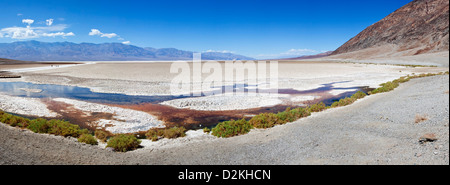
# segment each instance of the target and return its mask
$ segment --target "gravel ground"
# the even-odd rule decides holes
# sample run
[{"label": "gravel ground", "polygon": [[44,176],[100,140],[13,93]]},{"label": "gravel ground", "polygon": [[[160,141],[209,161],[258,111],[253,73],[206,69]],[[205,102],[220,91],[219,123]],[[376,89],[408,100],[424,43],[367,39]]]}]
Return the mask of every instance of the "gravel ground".
[{"label": "gravel ground", "polygon": [[[166,143],[162,147],[155,143],[153,147],[147,147],[127,153],[115,153],[102,149],[98,146],[90,146],[78,143],[72,139],[46,135],[35,134],[28,131],[24,131],[1,124],[0,129],[0,164],[440,164],[449,165],[449,75],[415,79],[402,85],[392,92],[370,96],[347,107],[337,108],[314,114],[310,117],[295,122],[265,130],[254,130],[246,135],[226,139],[209,137],[189,138],[183,138],[167,141],[160,141]],[[419,138],[426,133],[434,133],[438,137],[437,141],[423,144],[419,144]],[[429,119],[420,123],[415,123],[415,115],[424,115]]]}]

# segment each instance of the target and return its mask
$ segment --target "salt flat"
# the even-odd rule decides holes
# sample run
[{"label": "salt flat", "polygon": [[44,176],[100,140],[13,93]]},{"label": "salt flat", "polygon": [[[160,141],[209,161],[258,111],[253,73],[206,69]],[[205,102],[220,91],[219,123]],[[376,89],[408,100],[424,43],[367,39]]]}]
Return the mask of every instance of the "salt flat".
[{"label": "salt flat", "polygon": [[[171,81],[179,74],[175,73],[170,73],[170,68],[173,62],[142,62],[138,63],[126,62],[104,62],[88,65],[80,65],[67,68],[54,68],[46,70],[20,73],[23,78],[19,81],[47,84],[70,85],[90,88],[96,92],[121,93],[132,95],[161,95],[170,94],[170,87]],[[278,88],[293,88],[299,90],[306,90],[319,87],[323,84],[335,82],[347,82],[338,84],[342,87],[363,86],[378,87],[379,84],[413,73],[430,73],[445,71],[449,69],[446,67],[436,67],[414,68],[401,66],[387,65],[356,64],[348,63],[323,62],[278,62]],[[225,84],[231,81],[228,79],[224,79]],[[203,74],[203,79],[211,74]],[[200,81],[192,81],[192,83],[197,83]],[[220,63],[224,69],[224,63]],[[200,89],[191,89],[197,91]]]},{"label": "salt flat", "polygon": [[[318,61],[314,62],[307,61],[278,62],[278,75],[275,80],[279,89],[312,92],[296,96],[290,96],[285,94],[275,97],[261,93],[256,96],[224,96],[220,95],[199,97],[190,97],[163,102],[161,104],[180,109],[186,109],[206,111],[217,111],[240,110],[279,105],[303,105],[304,102],[322,98],[322,96],[335,96],[356,89],[345,89],[365,86],[376,88],[382,83],[415,73],[433,73],[447,71],[447,67],[411,67],[392,65],[382,65]],[[2,81],[9,82],[23,81],[40,84],[50,84],[85,87],[89,88],[94,92],[117,93],[131,95],[143,95],[148,96],[167,95],[171,94],[170,88],[172,81],[179,74],[170,72],[171,65],[178,62],[101,62],[95,63],[89,62],[79,65],[70,65],[66,67],[54,67],[28,68],[16,70],[23,77],[19,79],[2,79]],[[122,123],[114,119],[97,121],[100,126],[110,123],[117,126],[109,128],[113,133],[134,132],[161,126],[161,121],[154,119],[155,115],[146,114],[145,116],[141,115],[142,120],[135,120],[128,118]],[[116,108],[109,105],[100,105],[96,106],[83,106],[83,112],[102,112],[98,106],[111,111]],[[223,80],[223,84],[228,85],[248,83],[251,79],[247,78],[238,82],[228,79]],[[5,106],[14,104],[15,99],[3,98],[3,110],[15,110]],[[205,73],[202,78],[191,82],[198,85],[211,74]],[[327,92],[320,92],[327,84],[338,89],[332,89]],[[24,113],[30,115],[39,115],[43,113],[30,110]],[[39,100],[30,100],[27,104],[38,106]],[[192,90],[181,93],[197,92],[203,90],[193,86]],[[228,67],[225,62],[217,62],[224,70]],[[205,91],[217,90],[217,87],[209,87]],[[248,84],[252,86],[261,84]],[[257,88],[264,89],[262,85]],[[192,67],[193,63],[187,63]],[[73,100],[65,100],[66,103]],[[117,114],[117,112],[105,112]],[[130,123],[129,127],[124,123]],[[318,92],[313,90],[319,88]]]},{"label": "salt flat", "polygon": [[[35,133],[0,124],[0,141],[4,150],[0,154],[0,164],[209,164],[344,164],[434,164],[449,165],[449,128],[449,113],[448,76],[436,76],[426,78],[414,79],[404,84],[394,91],[367,97],[349,106],[327,110],[289,124],[264,130],[253,130],[247,135],[224,139],[204,134],[200,131],[190,132],[188,137],[171,140],[165,139],[154,143],[147,140],[143,141],[144,148],[135,151],[124,153],[116,153],[107,151],[97,146],[92,146],[79,143],[74,139]],[[419,137],[427,133],[435,133],[439,138],[436,142],[423,144],[418,143]],[[417,113],[428,114],[430,119],[420,124],[414,124],[414,117]]]}]

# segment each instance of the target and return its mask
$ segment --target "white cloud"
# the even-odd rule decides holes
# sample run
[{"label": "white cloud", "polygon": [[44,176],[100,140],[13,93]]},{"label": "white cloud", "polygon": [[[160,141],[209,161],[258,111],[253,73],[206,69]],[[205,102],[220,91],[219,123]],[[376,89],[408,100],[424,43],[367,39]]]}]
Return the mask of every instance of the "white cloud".
[{"label": "white cloud", "polygon": [[122,42],[122,44],[127,44],[127,45],[131,43],[130,41],[124,41],[126,42]]},{"label": "white cloud", "polygon": [[23,39],[38,38],[39,36],[39,34],[34,31],[30,26],[25,27],[27,28],[21,27],[13,27],[1,29],[0,32],[2,34],[4,34],[4,37],[15,39]]},{"label": "white cloud", "polygon": [[97,29],[91,29],[91,32],[89,34],[90,36],[101,35],[102,33]]},{"label": "white cloud", "polygon": [[23,19],[22,22],[23,23],[30,25],[34,23],[34,20],[30,19]]},{"label": "white cloud", "polygon": [[91,29],[91,32],[88,34],[91,36],[97,36],[97,35],[101,37],[105,37],[110,38],[117,37],[119,36],[115,33],[102,33],[100,30],[96,29]]},{"label": "white cloud", "polygon": [[210,50],[212,49],[204,51],[206,53],[212,52],[221,53],[235,53],[233,51],[223,50]]},{"label": "white cloud", "polygon": [[57,24],[59,25],[55,25],[43,27],[32,27],[33,29],[38,30],[42,30],[46,32],[52,32],[56,31],[58,32],[63,31],[68,28],[68,26],[64,24]]},{"label": "white cloud", "polygon": [[65,37],[70,36],[74,36],[76,35],[72,32],[66,33],[62,32],[58,32],[56,33],[43,33],[42,36],[47,37],[54,37],[58,36]]},{"label": "white cloud", "polygon": [[304,55],[308,54],[317,53],[317,51],[316,50],[308,49],[291,49],[286,52],[280,54],[285,55]]},{"label": "white cloud", "polygon": [[105,37],[110,38],[117,37],[118,35],[114,33],[110,33],[106,34],[102,34],[101,37]]},{"label": "white cloud", "polygon": [[23,14],[22,13],[18,13],[17,16],[23,16]]},{"label": "white cloud", "polygon": [[49,26],[41,27],[33,27],[30,25],[34,23],[34,20],[30,19],[24,19],[23,18],[22,23],[29,24],[25,27],[9,27],[1,29],[0,30],[0,35],[5,38],[18,39],[30,39],[44,37],[56,37],[58,36],[63,37],[70,36],[74,36],[76,35],[72,32],[67,33],[63,32],[67,27],[68,26],[63,24],[57,25],[53,25],[52,19],[51,21],[47,20],[47,23],[52,23],[50,24],[46,24]]},{"label": "white cloud", "polygon": [[51,26],[53,23],[54,19],[47,19],[46,21],[46,25],[49,26]]}]

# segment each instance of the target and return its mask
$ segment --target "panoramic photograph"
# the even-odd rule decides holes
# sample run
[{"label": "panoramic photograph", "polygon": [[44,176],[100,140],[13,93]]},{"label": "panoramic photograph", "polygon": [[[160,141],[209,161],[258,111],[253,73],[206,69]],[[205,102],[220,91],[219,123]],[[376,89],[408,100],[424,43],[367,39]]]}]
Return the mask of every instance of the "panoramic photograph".
[{"label": "panoramic photograph", "polygon": [[[1,0],[2,13],[0,17],[0,165],[9,165],[270,165],[449,165],[449,0],[310,1],[264,0],[192,0],[145,1],[67,0]],[[180,180],[200,180],[211,183],[215,179],[274,179],[276,172],[260,166],[255,170],[248,171],[224,170],[219,173],[204,171],[191,171],[187,168],[174,172],[173,178]]]}]

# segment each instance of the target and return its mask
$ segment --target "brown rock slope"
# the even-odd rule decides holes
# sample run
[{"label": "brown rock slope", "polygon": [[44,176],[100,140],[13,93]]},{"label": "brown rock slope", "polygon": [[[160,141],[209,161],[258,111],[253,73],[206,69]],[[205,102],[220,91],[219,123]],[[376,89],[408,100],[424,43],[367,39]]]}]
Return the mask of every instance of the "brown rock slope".
[{"label": "brown rock slope", "polygon": [[332,53],[332,55],[345,54],[352,52],[355,55],[364,56],[364,58],[373,58],[399,56],[410,56],[428,53],[442,52],[449,50],[449,0],[414,0],[386,17],[380,21],[370,26]]}]

